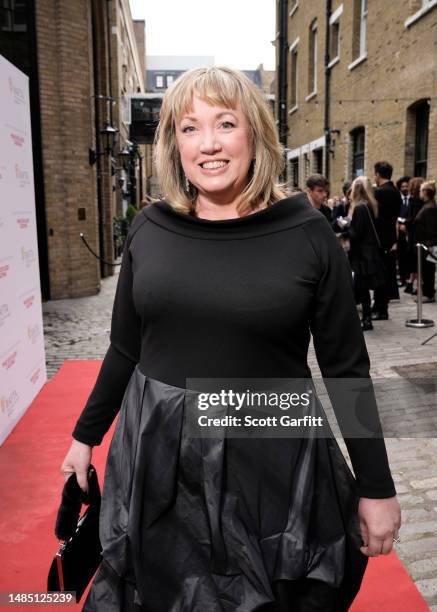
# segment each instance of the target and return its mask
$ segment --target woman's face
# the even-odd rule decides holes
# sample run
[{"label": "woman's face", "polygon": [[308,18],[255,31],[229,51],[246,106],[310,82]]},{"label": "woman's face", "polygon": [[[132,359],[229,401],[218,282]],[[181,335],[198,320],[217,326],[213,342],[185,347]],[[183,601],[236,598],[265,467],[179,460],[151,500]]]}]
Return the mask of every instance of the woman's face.
[{"label": "woman's face", "polygon": [[183,168],[186,176],[202,195],[212,198],[216,201],[234,199],[244,190],[248,180],[248,172],[253,156],[253,147],[251,141],[249,124],[240,107],[233,109],[210,105],[194,95],[191,111],[180,117],[176,124],[176,139]]}]

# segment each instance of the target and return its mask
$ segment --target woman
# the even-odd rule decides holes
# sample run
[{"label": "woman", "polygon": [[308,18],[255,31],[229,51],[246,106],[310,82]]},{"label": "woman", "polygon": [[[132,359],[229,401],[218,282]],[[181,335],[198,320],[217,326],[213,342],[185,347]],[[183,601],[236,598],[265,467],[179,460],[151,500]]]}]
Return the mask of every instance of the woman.
[{"label": "woman", "polygon": [[[414,221],[414,232],[416,240],[428,247],[437,245],[437,205],[435,200],[436,190],[436,186],[435,181],[426,181],[421,184],[420,191],[420,198],[423,203],[423,205],[417,214]],[[422,268],[423,302],[427,303],[431,302],[435,302],[435,264],[427,260],[428,252],[422,249]]]},{"label": "woman", "polygon": [[378,216],[378,205],[373,193],[372,185],[368,177],[362,176],[355,179],[351,188],[351,204],[348,216],[350,220],[350,226],[341,232],[342,237],[348,237],[350,242],[349,259],[354,278],[356,302],[362,304],[362,319],[361,324],[363,331],[373,330],[371,315],[371,305],[370,290],[384,284],[385,278],[383,265],[380,254],[380,245],[375,226],[375,220]]},{"label": "woman", "polygon": [[[303,193],[287,199],[275,182],[284,160],[269,108],[258,89],[241,73],[227,68],[194,69],[182,75],[164,95],[156,144],[156,161],[165,200],[146,207],[136,217],[127,240],[114,304],[110,345],[95,387],[73,431],[74,440],[61,468],[66,477],[74,470],[84,490],[93,445],[99,444],[122,404],[105,471],[100,528],[104,560],[93,584],[83,610],[208,611],[268,611],[304,609],[346,610],[359,588],[367,556],[389,553],[400,526],[399,508],[382,438],[347,440],[357,479],[355,483],[333,438],[195,438],[187,428],[187,411],[191,378],[208,379],[311,378],[306,358],[311,331],[324,377],[369,377],[369,361],[356,312],[347,263],[329,226]],[[370,400],[360,418],[377,417],[376,405]]]},{"label": "woman", "polygon": [[423,204],[423,202],[420,197],[420,188],[424,180],[422,177],[413,177],[409,182],[410,206],[410,215],[405,219],[405,224],[407,235],[407,251],[408,267],[410,274],[409,280],[407,282],[404,292],[411,294],[417,293],[414,289],[414,284],[417,277],[417,255],[416,240],[414,228],[414,221]]}]

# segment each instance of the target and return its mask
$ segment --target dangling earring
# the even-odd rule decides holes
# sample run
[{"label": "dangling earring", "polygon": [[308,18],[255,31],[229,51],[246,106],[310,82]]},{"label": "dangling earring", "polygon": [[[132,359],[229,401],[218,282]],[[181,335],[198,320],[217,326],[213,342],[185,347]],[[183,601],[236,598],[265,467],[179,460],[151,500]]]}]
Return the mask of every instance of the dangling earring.
[{"label": "dangling earring", "polygon": [[190,190],[190,183],[187,177],[185,175],[185,190],[188,194]]}]

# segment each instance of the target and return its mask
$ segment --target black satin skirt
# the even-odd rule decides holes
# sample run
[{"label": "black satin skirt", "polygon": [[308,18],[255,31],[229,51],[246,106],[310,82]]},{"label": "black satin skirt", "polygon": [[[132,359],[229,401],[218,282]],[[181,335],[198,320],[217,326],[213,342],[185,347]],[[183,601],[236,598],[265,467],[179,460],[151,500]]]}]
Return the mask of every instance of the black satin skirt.
[{"label": "black satin skirt", "polygon": [[318,610],[341,612],[348,609],[360,587],[367,559],[360,551],[361,541],[357,511],[359,500],[354,479],[334,438],[268,438],[210,439],[189,437],[184,422],[185,389],[171,386],[143,375],[137,366],[128,384],[107,459],[103,489],[100,522],[103,561],[96,575],[83,608],[87,612],[307,612]]}]

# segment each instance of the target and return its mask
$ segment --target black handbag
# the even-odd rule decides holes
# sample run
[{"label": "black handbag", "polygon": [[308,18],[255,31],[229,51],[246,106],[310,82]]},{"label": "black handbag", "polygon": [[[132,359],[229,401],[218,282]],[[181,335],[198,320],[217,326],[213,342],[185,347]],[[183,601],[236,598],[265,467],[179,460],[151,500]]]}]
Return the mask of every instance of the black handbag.
[{"label": "black handbag", "polygon": [[[62,591],[75,592],[76,602],[79,602],[81,597],[102,560],[101,552],[102,550],[99,535],[99,517],[101,497],[99,485],[95,468],[90,464],[88,474],[89,491],[85,494],[78,485],[75,472],[70,476],[64,485],[61,504],[58,511],[55,528],[55,533],[61,544],[52,562],[48,576],[48,591]],[[82,502],[88,506],[84,513],[80,516]]]}]

